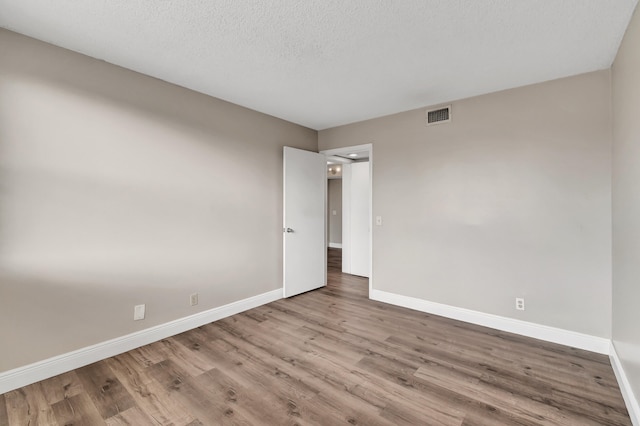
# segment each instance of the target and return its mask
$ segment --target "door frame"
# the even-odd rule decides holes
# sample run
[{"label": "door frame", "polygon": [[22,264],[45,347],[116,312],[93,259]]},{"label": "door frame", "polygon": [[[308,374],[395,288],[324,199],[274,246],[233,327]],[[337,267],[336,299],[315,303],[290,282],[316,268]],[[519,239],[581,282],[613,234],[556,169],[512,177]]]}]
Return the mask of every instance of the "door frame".
[{"label": "door frame", "polygon": [[373,171],[374,167],[373,160],[373,144],[371,143],[366,144],[344,147],[318,151],[326,156],[339,155],[346,155],[355,151],[368,151],[369,155],[369,298],[371,298],[374,277],[373,272],[373,193]]}]

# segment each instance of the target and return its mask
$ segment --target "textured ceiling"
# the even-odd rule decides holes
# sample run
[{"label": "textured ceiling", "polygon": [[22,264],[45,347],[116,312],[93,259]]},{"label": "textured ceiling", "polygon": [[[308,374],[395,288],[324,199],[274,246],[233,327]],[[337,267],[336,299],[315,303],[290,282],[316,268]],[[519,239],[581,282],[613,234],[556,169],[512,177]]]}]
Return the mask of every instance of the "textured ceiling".
[{"label": "textured ceiling", "polygon": [[610,67],[637,0],[220,0],[0,0],[0,26],[14,31],[315,129],[320,129],[481,94]]}]

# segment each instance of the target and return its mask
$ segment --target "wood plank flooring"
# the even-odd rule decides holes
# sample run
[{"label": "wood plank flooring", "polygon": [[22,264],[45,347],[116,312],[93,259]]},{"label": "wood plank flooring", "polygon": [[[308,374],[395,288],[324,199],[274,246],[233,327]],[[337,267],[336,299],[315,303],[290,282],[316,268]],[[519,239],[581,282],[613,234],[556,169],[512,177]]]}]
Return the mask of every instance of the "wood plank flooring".
[{"label": "wood plank flooring", "polygon": [[15,425],[337,425],[631,425],[608,357],[367,300],[368,280],[340,273],[337,249],[329,253],[331,264],[328,287],[285,300],[281,300],[0,396],[0,426]]},{"label": "wood plank flooring", "polygon": [[342,268],[342,249],[334,248],[328,248],[328,254],[327,259],[328,271],[339,272]]}]

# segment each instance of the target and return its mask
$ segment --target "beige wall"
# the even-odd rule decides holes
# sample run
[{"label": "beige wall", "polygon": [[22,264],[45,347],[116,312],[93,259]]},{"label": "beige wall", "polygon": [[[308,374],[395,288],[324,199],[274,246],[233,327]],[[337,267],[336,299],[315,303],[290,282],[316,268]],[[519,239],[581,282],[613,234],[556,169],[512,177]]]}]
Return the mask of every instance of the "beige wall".
[{"label": "beige wall", "polygon": [[[0,372],[208,309],[282,287],[282,145],[317,150],[317,132],[0,29],[0,343]],[[133,322],[133,305],[147,304],[147,320]],[[189,293],[199,292],[200,305],[189,307]]]},{"label": "beige wall", "polygon": [[[0,341],[12,350],[0,353],[0,372],[281,287],[282,145],[317,149],[316,132],[0,29]],[[453,123],[426,128],[422,109],[322,131],[319,136],[320,149],[374,143],[374,215],[384,216],[384,226],[374,228],[374,283],[375,289],[610,338],[611,319],[611,139],[609,71],[603,71],[453,102]],[[630,46],[639,29],[636,17],[613,68],[615,124],[614,187],[615,236],[614,341],[638,392],[640,343],[631,325],[639,321],[631,300],[638,299],[636,262],[639,203],[635,203],[638,126],[638,46]],[[133,304],[147,303],[147,320],[132,322]],[[515,297],[526,297],[527,310],[521,313],[513,308]],[[188,307],[188,294],[199,292],[200,305]]]},{"label": "beige wall", "polygon": [[[383,216],[383,226],[373,228],[373,289],[608,338],[611,330],[611,150],[610,93],[609,70],[564,79],[453,102],[452,123],[425,127],[425,108],[326,130],[319,132],[319,149],[324,150],[373,142],[373,216]],[[515,311],[514,297],[526,298],[526,311]]]},{"label": "beige wall", "polygon": [[637,9],[612,67],[613,97],[613,131],[614,135],[613,156],[613,339],[615,347],[635,394],[636,398],[640,398],[640,209],[640,13]]},{"label": "beige wall", "polygon": [[[330,179],[328,182],[328,236],[329,234],[328,243],[342,244],[342,179]],[[336,215],[331,214],[336,210]]]}]

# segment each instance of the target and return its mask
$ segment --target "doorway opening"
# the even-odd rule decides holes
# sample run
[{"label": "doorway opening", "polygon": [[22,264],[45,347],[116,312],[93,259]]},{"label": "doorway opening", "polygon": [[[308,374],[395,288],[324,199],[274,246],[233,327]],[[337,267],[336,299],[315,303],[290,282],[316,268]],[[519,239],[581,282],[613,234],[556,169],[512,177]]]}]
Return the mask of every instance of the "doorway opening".
[{"label": "doorway opening", "polygon": [[326,225],[327,233],[326,237],[328,254],[327,259],[327,266],[333,269],[340,268],[341,272],[369,278],[369,290],[372,286],[372,144],[367,144],[336,149],[321,151],[327,157],[327,200]]}]

